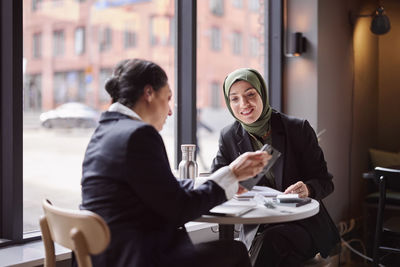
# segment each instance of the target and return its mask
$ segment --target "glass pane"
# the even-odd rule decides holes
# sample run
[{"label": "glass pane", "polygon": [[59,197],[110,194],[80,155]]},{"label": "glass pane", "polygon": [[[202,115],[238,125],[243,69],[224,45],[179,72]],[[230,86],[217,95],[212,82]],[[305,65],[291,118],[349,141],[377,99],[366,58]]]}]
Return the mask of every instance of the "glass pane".
[{"label": "glass pane", "polygon": [[[24,178],[23,182],[24,202],[23,212],[24,219],[23,226],[24,232],[39,230],[38,221],[42,213],[41,202],[42,198],[48,198],[61,207],[77,209],[81,199],[80,187],[81,167],[86,147],[96,125],[100,113],[108,108],[111,99],[103,88],[105,82],[112,73],[112,69],[119,60],[130,58],[142,58],[157,62],[167,73],[171,88],[174,88],[174,0],[23,0],[23,18],[24,58],[24,96],[23,164]],[[174,151],[174,119],[170,116],[161,134],[164,139],[171,165],[173,167]]]},{"label": "glass pane", "polygon": [[238,68],[247,67],[256,69],[263,74],[265,70],[264,53],[267,44],[264,38],[267,22],[265,16],[266,12],[265,1],[259,0],[244,1],[232,0],[218,1],[211,0],[207,1],[197,1],[197,87],[197,109],[198,113],[197,134],[199,149],[197,156],[197,160],[200,172],[208,171],[217,152],[219,135],[222,128],[230,124],[234,121],[226,107],[222,89],[223,81],[227,74]]}]

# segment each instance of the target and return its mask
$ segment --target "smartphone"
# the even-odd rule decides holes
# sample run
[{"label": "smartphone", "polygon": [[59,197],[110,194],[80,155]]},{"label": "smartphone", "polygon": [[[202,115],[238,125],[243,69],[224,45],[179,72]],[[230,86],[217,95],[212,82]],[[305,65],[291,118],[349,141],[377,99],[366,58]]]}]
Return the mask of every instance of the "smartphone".
[{"label": "smartphone", "polygon": [[272,157],[262,171],[254,177],[244,181],[239,182],[241,186],[242,186],[248,190],[251,190],[261,179],[271,168],[275,163],[277,159],[281,156],[281,153],[270,145],[266,144],[259,150],[263,151],[267,151]]}]

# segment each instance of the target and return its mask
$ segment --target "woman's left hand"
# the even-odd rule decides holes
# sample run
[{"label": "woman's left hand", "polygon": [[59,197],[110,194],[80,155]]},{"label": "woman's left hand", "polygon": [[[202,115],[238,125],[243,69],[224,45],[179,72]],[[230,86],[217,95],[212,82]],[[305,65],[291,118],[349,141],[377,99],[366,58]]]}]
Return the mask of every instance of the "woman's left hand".
[{"label": "woman's left hand", "polygon": [[248,190],[240,185],[239,186],[238,190],[236,194],[238,195],[248,192]]},{"label": "woman's left hand", "polygon": [[307,185],[301,181],[298,182],[289,186],[284,192],[286,194],[290,193],[297,194],[302,198],[310,196],[309,195],[309,191]]}]

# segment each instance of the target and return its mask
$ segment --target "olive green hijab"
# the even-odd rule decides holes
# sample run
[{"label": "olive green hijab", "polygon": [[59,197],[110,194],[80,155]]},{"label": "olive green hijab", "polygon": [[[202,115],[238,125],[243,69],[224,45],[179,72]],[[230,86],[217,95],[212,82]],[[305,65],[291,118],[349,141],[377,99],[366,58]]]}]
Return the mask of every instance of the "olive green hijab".
[{"label": "olive green hijab", "polygon": [[[240,122],[244,129],[251,134],[261,138],[266,135],[269,130],[269,121],[271,116],[272,110],[269,104],[267,87],[263,78],[259,72],[253,69],[247,68],[242,68],[234,71],[229,74],[225,79],[223,87],[224,91],[225,101],[228,108],[230,112],[236,120]],[[236,82],[242,80],[247,81],[254,87],[261,97],[263,102],[263,109],[261,114],[259,118],[254,122],[250,124],[244,123],[237,118],[234,114],[230,106],[229,94],[231,86]]]}]

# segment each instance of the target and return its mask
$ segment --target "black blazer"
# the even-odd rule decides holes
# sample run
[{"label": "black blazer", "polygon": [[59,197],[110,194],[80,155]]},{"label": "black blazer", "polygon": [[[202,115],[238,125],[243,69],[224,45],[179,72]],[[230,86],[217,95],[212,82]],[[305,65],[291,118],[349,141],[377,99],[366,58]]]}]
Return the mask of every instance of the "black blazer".
[{"label": "black blazer", "polygon": [[196,262],[190,261],[194,251],[193,245],[183,224],[202,215],[214,206],[226,201],[225,191],[213,181],[207,182],[195,190],[191,189],[193,185],[191,180],[178,181],[171,172],[163,141],[156,129],[146,123],[131,119],[125,115],[115,112],[104,112],[101,117],[99,126],[95,131],[87,148],[83,164],[82,191],[82,203],[81,208],[93,211],[105,219],[111,230],[111,242],[105,252],[91,258],[95,266],[195,266]]},{"label": "black blazer", "polygon": [[[301,180],[308,185],[312,187],[313,194],[310,196],[320,201],[320,209],[319,213],[312,217],[298,221],[311,235],[315,244],[322,256],[326,257],[332,248],[339,242],[340,238],[336,227],[326,210],[321,200],[330,194],[334,188],[332,181],[332,175],[327,172],[327,165],[323,153],[319,145],[314,131],[307,120],[300,120],[275,111],[273,111],[271,118],[272,140],[272,146],[281,152],[282,154],[273,167],[273,171],[277,190],[283,191],[289,186]],[[219,151],[213,161],[211,169],[214,171],[229,164],[242,153],[253,150],[252,144],[249,135],[237,120],[231,125],[224,128],[221,133],[219,141]]]}]

